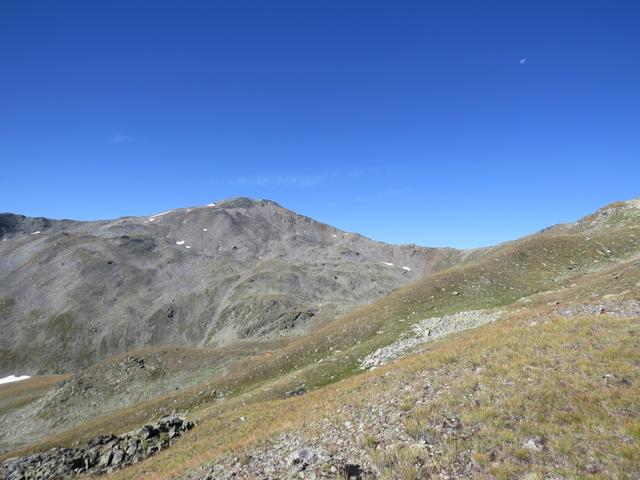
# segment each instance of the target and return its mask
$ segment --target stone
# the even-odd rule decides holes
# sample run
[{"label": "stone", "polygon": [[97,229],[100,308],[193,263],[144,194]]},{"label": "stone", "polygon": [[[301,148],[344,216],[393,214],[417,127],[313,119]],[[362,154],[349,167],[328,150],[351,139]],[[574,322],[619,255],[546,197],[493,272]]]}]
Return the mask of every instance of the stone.
[{"label": "stone", "polygon": [[360,465],[353,463],[348,463],[344,465],[343,470],[344,478],[349,479],[359,479],[363,473]]},{"label": "stone", "polygon": [[543,450],[541,446],[538,445],[534,439],[528,439],[524,444],[524,448],[534,452],[539,452]]},{"label": "stone", "polygon": [[98,463],[98,468],[102,468],[107,467],[111,464],[111,459],[112,461],[113,454],[111,451],[107,451],[100,456]]},{"label": "stone", "polygon": [[151,425],[144,425],[146,426],[142,427],[140,431],[142,440],[143,439],[149,439],[154,437],[158,435],[158,429],[157,429]]},{"label": "stone", "polygon": [[309,466],[321,460],[327,460],[331,457],[323,450],[311,448],[301,448],[296,450],[290,454],[287,460],[288,465],[291,467],[293,471],[303,471]]},{"label": "stone", "polygon": [[291,397],[303,395],[305,392],[306,394],[306,388],[305,384],[302,384],[285,393],[285,398],[289,398]]},{"label": "stone", "polygon": [[[84,446],[78,441],[72,449],[64,448],[55,448],[28,456],[9,459],[0,464],[0,478],[11,480],[41,479],[48,478],[66,478],[80,474],[103,474],[140,461],[159,450],[170,446],[169,439],[160,440],[160,432],[173,432],[168,434],[174,439],[194,426],[193,422],[186,422],[175,414],[161,418],[156,425],[148,425],[138,430],[119,435],[103,435],[90,439]],[[144,440],[148,444],[146,449],[141,448]]]},{"label": "stone", "polygon": [[125,456],[125,452],[120,448],[117,448],[113,450],[111,465],[115,465],[116,466],[123,462]]}]

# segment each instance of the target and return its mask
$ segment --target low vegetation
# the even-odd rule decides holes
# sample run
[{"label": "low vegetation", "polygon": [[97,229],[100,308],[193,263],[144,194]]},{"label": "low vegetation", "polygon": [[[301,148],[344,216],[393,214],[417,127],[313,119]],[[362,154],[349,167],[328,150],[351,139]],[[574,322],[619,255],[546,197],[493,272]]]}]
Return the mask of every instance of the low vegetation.
[{"label": "low vegetation", "polygon": [[[165,479],[193,475],[217,463],[232,466],[243,479],[258,471],[256,450],[279,442],[282,434],[299,436],[338,455],[335,439],[350,439],[359,463],[379,477],[391,479],[416,479],[439,475],[449,478],[640,478],[640,315],[583,315],[577,307],[602,302],[618,303],[640,298],[640,229],[637,215],[630,217],[625,204],[573,227],[557,227],[533,236],[484,251],[482,255],[398,289],[374,303],[356,309],[302,337],[277,339],[269,343],[240,343],[235,347],[238,358],[222,375],[121,408],[12,453],[20,455],[57,445],[69,445],[100,433],[127,431],[172,410],[198,421],[197,427],[168,451],[113,474],[115,479],[144,478]],[[501,320],[467,331],[453,334],[417,347],[397,362],[363,373],[359,367],[365,355],[392,343],[423,319],[483,308],[502,311]],[[382,427],[346,432],[343,425],[366,425],[374,420]],[[287,392],[299,390],[302,394],[287,398]]]}]

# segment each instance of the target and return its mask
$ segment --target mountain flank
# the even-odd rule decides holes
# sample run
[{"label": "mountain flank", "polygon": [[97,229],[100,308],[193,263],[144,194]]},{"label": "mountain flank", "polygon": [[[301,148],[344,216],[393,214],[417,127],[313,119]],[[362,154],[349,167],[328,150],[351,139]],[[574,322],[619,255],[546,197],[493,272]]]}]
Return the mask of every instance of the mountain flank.
[{"label": "mountain flank", "polygon": [[358,305],[366,304],[411,281],[461,262],[473,253],[452,249],[389,245],[331,227],[288,210],[271,201],[238,198],[206,206],[173,210],[145,217],[126,217],[109,221],[81,222],[27,217],[9,214],[0,215],[0,349],[0,375],[20,372],[33,374],[74,372],[107,357],[138,348],[164,346],[194,347],[227,345],[234,342],[303,334]]},{"label": "mountain flank", "polygon": [[640,203],[636,200],[610,205],[572,224],[556,226],[518,240],[461,255],[451,266],[426,273],[365,305],[358,306],[301,334],[237,341],[225,346],[139,348],[102,360],[65,378],[38,377],[0,387],[0,460],[14,455],[24,459],[3,464],[33,466],[27,455],[58,447],[70,448],[104,434],[120,435],[174,412],[197,424],[167,450],[112,474],[114,479],[311,478],[408,479],[423,478],[637,478],[640,474],[640,441],[637,418],[640,411]]}]

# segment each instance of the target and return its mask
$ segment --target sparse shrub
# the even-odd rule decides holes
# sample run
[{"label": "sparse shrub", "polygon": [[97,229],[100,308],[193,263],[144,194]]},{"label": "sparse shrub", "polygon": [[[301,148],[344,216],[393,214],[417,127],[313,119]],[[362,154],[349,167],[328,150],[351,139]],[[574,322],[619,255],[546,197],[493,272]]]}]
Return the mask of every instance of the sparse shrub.
[{"label": "sparse shrub", "polygon": [[362,439],[362,444],[367,448],[371,449],[375,449],[378,445],[379,443],[375,436],[371,434],[365,434]]}]

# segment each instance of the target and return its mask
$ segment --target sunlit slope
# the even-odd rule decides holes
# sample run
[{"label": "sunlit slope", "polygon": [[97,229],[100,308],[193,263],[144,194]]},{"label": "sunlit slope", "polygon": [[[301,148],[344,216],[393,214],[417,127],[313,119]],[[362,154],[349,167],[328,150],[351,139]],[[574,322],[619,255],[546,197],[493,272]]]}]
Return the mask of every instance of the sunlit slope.
[{"label": "sunlit slope", "polygon": [[420,277],[464,261],[470,253],[453,249],[390,245],[346,232],[285,209],[274,202],[238,198],[211,205],[173,210],[146,217],[126,217],[113,220],[84,222],[37,219],[11,214],[0,214],[0,374],[7,375],[20,371],[29,375],[78,371],[110,356],[139,348],[224,346],[242,340],[258,340],[301,335],[359,305],[366,304]]},{"label": "sunlit slope", "polygon": [[[624,273],[625,269],[634,269],[634,259],[640,252],[640,226],[637,204],[625,203],[615,208],[622,208],[624,221],[611,221],[610,212],[605,215],[597,214],[578,223],[581,229],[571,226],[556,227],[517,241],[505,244],[486,251],[462,265],[439,272],[408,286],[399,289],[377,302],[361,307],[301,338],[283,340],[268,351],[253,350],[250,355],[227,366],[222,374],[179,391],[162,395],[97,418],[49,440],[48,444],[66,443],[73,439],[89,437],[99,431],[119,431],[145,422],[149,418],[162,414],[169,406],[173,409],[189,409],[197,415],[212,402],[219,406],[230,405],[238,399],[251,404],[281,398],[290,390],[304,383],[308,391],[358,373],[361,359],[378,348],[391,343],[409,330],[412,324],[424,318],[462,311],[509,306],[508,310],[527,306],[526,297],[543,292],[550,292],[548,302],[554,303],[567,292],[571,301],[585,301],[614,289],[618,291],[635,287],[633,276]],[[200,391],[223,391],[224,400],[200,395]],[[588,231],[581,230],[586,224]]]},{"label": "sunlit slope", "polygon": [[[331,451],[332,442],[344,441],[354,461],[388,479],[412,479],[432,475],[448,475],[454,478],[548,478],[636,478],[640,473],[640,441],[638,417],[640,410],[640,308],[640,259],[634,258],[603,270],[582,275],[570,286],[541,293],[505,306],[503,320],[426,344],[424,351],[367,373],[361,373],[311,391],[299,398],[258,401],[261,396],[251,392],[225,403],[200,407],[200,424],[186,440],[148,463],[116,474],[114,478],[169,478],[190,473],[188,478],[200,478],[217,463],[240,478],[255,478],[260,471],[273,463],[286,478],[288,466],[279,452],[296,449],[286,438],[301,439],[302,445]],[[264,383],[262,388],[277,388],[281,380]],[[363,426],[352,431],[346,424]]]}]

